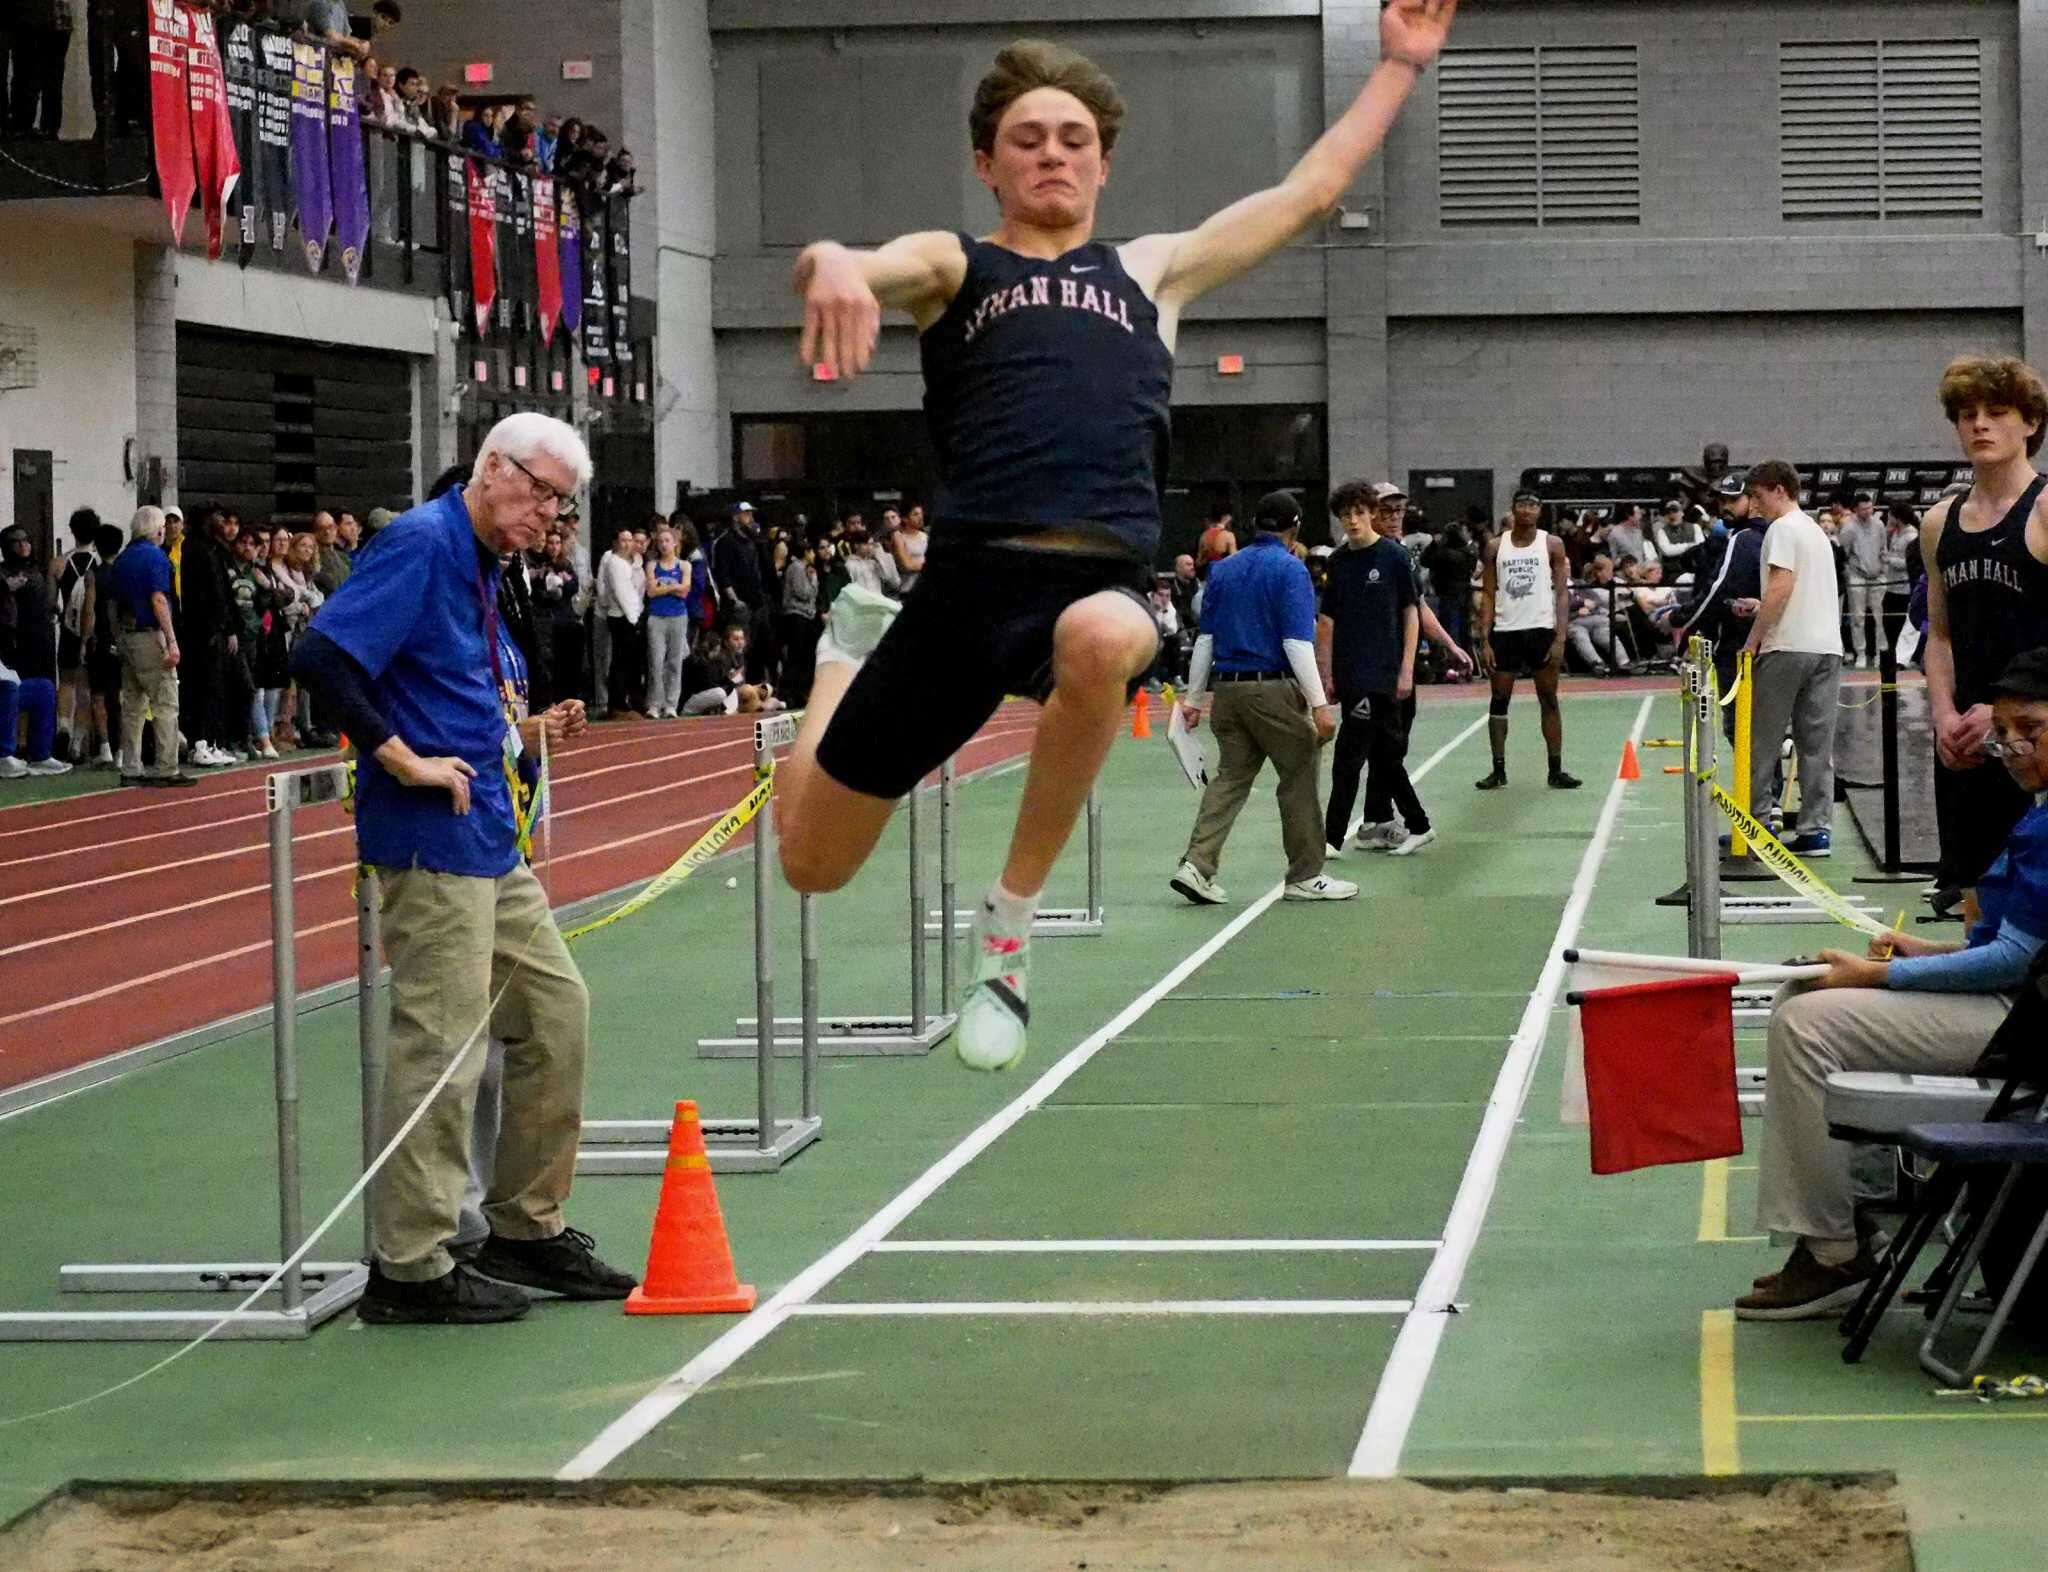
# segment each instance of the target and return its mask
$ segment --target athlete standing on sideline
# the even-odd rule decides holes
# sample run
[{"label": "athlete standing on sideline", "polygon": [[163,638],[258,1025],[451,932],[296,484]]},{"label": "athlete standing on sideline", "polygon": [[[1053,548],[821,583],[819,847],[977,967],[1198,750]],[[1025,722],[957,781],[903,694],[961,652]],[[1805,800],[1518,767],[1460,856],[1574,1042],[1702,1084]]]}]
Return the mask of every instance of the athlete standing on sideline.
[{"label": "athlete standing on sideline", "polygon": [[2048,426],[2048,390],[2031,367],[2010,357],[1963,357],[1946,368],[1939,397],[1975,474],[1968,494],[1936,503],[1922,521],[1919,545],[1926,565],[1929,621],[1925,666],[1936,737],[1935,805],[1941,856],[1937,879],[1940,888],[1964,890],[1969,921],[1976,921],[1974,889],[2031,801],[2005,770],[1989,765],[1982,748],[1991,728],[1991,688],[2017,655],[2048,644],[2048,481],[2033,466]]},{"label": "athlete standing on sideline", "polygon": [[969,121],[976,175],[995,197],[1001,220],[987,240],[947,231],[910,234],[867,253],[824,241],[803,251],[793,281],[805,304],[800,357],[849,380],[870,363],[884,307],[908,312],[920,330],[927,412],[943,477],[925,573],[901,612],[854,587],[836,598],[804,724],[776,792],[784,873],[800,891],[839,889],[866,860],[898,800],[970,739],[1010,691],[1031,693],[1045,704],[1008,858],[975,923],[973,974],[954,1041],[962,1061],[978,1069],[1007,1069],[1026,1051],[1028,937],[1041,891],[1119,729],[1130,686],[1152,663],[1159,637],[1145,602],[1160,533],[1173,351],[1180,315],[1197,298],[1246,272],[1326,218],[1383,140],[1418,78],[1443,47],[1457,0],[1396,0],[1381,16],[1381,60],[1353,103],[1278,185],[1238,201],[1189,232],[1146,236],[1117,247],[1093,239],[1096,209],[1125,110],[1112,81],[1079,53],[1036,41],[1007,46],[977,88]]},{"label": "athlete standing on sideline", "polygon": [[1569,625],[1567,612],[1570,572],[1564,543],[1541,527],[1542,501],[1536,493],[1522,490],[1514,498],[1511,528],[1501,534],[1484,562],[1480,627],[1475,646],[1491,684],[1489,731],[1493,763],[1491,774],[1474,784],[1481,790],[1497,790],[1507,785],[1506,754],[1509,709],[1517,677],[1532,677],[1541,710],[1541,727],[1548,756],[1548,786],[1558,789],[1576,789],[1583,783],[1562,768],[1562,717],[1557,692]]}]

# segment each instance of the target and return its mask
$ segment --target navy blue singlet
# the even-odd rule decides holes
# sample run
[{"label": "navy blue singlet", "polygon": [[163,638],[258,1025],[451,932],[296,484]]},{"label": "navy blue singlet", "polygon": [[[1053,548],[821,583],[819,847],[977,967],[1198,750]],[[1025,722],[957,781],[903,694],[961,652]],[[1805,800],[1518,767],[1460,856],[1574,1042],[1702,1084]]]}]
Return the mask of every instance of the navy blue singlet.
[{"label": "navy blue singlet", "polygon": [[948,309],[921,337],[926,413],[940,463],[941,487],[934,504],[935,544],[960,527],[1101,525],[1121,548],[1150,564],[1160,538],[1160,493],[1167,469],[1173,356],[1159,335],[1157,308],[1123,269],[1113,245],[1094,241],[1053,260],[1033,259],[961,234],[968,265],[961,289]]}]

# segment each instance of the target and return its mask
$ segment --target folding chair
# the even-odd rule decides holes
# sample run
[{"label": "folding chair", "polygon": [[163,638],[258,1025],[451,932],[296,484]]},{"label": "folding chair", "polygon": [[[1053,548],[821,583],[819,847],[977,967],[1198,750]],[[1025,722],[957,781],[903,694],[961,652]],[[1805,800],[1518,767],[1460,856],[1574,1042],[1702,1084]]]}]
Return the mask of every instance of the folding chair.
[{"label": "folding chair", "polygon": [[1959,1373],[1940,1363],[1932,1349],[1954,1314],[1992,1231],[2028,1169],[2048,1166],[2048,1134],[2041,1094],[2043,1044],[2048,1042],[2048,950],[2044,952],[1975,1069],[1979,1079],[2003,1081],[1980,1123],[1916,1123],[1896,1136],[1900,1148],[1935,1163],[1906,1220],[1860,1298],[1842,1322],[1844,1362],[1857,1363],[1922,1250],[1962,1200],[1971,1179],[1999,1167],[2006,1171],[1990,1204],[1972,1209],[1928,1281],[1941,1295],[1929,1313],[1933,1322],[1919,1352],[1922,1368],[1952,1386],[1964,1386],[1983,1367],[2019,1298],[2048,1237],[2048,1219],[2044,1219],[2010,1280],[1969,1363]]}]

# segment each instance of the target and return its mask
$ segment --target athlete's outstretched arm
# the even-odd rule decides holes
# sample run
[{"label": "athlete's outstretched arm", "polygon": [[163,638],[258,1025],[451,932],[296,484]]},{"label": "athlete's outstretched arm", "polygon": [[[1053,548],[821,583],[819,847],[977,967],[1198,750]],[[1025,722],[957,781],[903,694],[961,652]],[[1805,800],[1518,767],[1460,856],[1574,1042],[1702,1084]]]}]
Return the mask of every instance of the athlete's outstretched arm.
[{"label": "athlete's outstretched arm", "polygon": [[1134,271],[1156,271],[1152,295],[1163,304],[1182,305],[1242,275],[1327,216],[1385,138],[1422,71],[1438,58],[1459,0],[1395,0],[1382,14],[1381,61],[1351,106],[1310,149],[1280,184],[1247,197],[1216,213],[1191,232],[1151,237],[1128,248]]},{"label": "athlete's outstretched arm", "polygon": [[794,291],[804,300],[804,322],[798,357],[803,365],[827,364],[843,379],[858,375],[870,362],[879,334],[882,308],[910,311],[921,328],[943,313],[964,280],[966,260],[957,235],[934,230],[902,236],[875,250],[854,250],[830,241],[814,243],[800,254],[793,276]]}]

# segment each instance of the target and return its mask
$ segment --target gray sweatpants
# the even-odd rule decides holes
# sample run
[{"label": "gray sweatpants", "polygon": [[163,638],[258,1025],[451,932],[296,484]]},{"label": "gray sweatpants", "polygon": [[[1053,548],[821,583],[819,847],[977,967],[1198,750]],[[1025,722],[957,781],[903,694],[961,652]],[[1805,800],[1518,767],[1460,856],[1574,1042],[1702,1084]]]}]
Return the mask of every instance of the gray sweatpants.
[{"label": "gray sweatpants", "polygon": [[1762,820],[1773,803],[1781,746],[1789,730],[1798,753],[1800,792],[1799,829],[1802,833],[1829,830],[1832,817],[1834,785],[1834,741],[1838,710],[1841,656],[1775,650],[1755,660],[1751,744],[1750,812]]},{"label": "gray sweatpants", "polygon": [[1770,1023],[1758,1201],[1758,1229],[1779,1235],[1840,1241],[1855,1237],[1852,1162],[1855,1146],[1829,1136],[1825,1113],[1826,1078],[1834,1071],[1874,1071],[1945,1075],[1967,1074],[2008,1012],[2008,1001],[1997,995],[1902,992],[1877,989],[1813,990],[1790,984],[1775,1000]]}]

